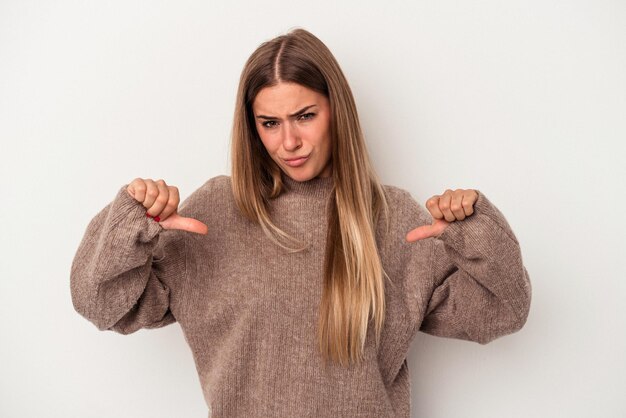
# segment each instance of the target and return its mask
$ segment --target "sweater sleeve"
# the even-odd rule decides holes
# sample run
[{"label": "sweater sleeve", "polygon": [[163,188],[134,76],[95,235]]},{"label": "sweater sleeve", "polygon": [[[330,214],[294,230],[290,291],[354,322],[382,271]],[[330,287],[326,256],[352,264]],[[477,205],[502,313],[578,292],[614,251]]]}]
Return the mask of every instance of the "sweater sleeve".
[{"label": "sweater sleeve", "polygon": [[485,344],[499,337],[518,331],[525,324],[529,311],[531,299],[531,286],[528,273],[524,266],[519,243],[505,218],[483,193],[477,191],[479,195],[474,205],[474,213],[463,220],[450,223],[439,237],[431,237],[430,266],[431,294],[420,330],[432,335],[472,341]]},{"label": "sweater sleeve", "polygon": [[[118,192],[113,201],[101,210],[90,222],[76,252],[71,268],[70,283],[72,302],[76,311],[94,324],[100,330],[110,330],[123,334],[130,334],[142,328],[156,328],[165,326],[176,321],[170,300],[180,288],[185,277],[185,233],[180,230],[166,230],[157,222],[147,217],[145,207],[129,195],[125,184]],[[183,215],[185,202],[179,206],[179,214]]]}]

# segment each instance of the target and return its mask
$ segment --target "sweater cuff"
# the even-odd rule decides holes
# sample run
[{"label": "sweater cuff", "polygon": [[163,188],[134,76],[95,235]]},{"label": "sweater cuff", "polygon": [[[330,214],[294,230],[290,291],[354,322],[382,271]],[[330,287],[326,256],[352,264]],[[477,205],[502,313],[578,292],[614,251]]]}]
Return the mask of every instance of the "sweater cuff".
[{"label": "sweater cuff", "polygon": [[[501,234],[505,233],[515,244],[520,245],[506,219],[496,206],[481,192],[475,189],[478,193],[478,197],[473,206],[474,212],[463,220],[451,222],[437,238],[457,249],[463,249],[465,241],[473,243],[482,242],[496,242],[501,239]],[[489,226],[485,225],[484,218],[488,218],[487,222]]]}]

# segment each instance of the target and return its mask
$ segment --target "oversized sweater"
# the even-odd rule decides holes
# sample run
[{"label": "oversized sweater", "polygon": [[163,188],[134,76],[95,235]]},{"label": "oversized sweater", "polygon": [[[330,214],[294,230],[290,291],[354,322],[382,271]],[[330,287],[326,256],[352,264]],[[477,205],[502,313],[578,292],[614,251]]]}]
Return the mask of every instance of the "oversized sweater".
[{"label": "oversized sweater", "polygon": [[531,287],[518,241],[503,215],[479,189],[472,216],[450,223],[441,235],[409,243],[405,234],[418,226],[433,223],[429,212],[404,189],[383,185],[390,209],[388,231],[383,221],[378,223],[376,238],[384,270],[391,280],[385,279],[386,316],[380,344],[376,349],[373,323],[368,327],[364,363],[346,368],[331,362],[325,368],[316,341],[318,310],[322,292],[324,255],[327,227],[326,205],[333,191],[332,177],[299,182],[285,177],[286,191],[270,202],[271,217],[284,231],[311,244],[306,251],[290,254],[271,242],[258,225],[243,217],[234,202],[229,175],[209,179],[180,204],[178,214],[203,221],[208,227],[207,235],[166,229],[146,215],[146,209],[121,187],[112,201],[91,219],[72,263],[70,283],[74,309],[100,329],[129,334],[143,328],[159,328],[177,321],[192,352],[210,417],[370,417],[410,417],[410,377],[406,359],[411,342],[419,330],[433,335],[472,341],[483,344],[520,329],[527,319],[531,298]]}]

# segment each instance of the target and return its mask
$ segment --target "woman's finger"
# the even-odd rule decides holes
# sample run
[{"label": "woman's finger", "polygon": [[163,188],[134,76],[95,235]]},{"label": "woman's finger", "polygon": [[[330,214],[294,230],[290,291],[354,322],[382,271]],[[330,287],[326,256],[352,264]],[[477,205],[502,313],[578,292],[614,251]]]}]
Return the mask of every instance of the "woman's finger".
[{"label": "woman's finger", "polygon": [[179,202],[179,192],[177,187],[173,186],[166,186],[169,192],[168,196],[168,200],[162,212],[161,211],[160,219],[165,219],[170,216],[177,211]]},{"label": "woman's finger", "polygon": [[207,225],[202,222],[198,220],[193,218],[183,217],[176,213],[174,213],[166,219],[159,222],[165,229],[178,229],[200,234],[208,234],[208,229]]},{"label": "woman's finger", "polygon": [[439,199],[439,208],[443,215],[446,221],[452,222],[456,219],[450,208],[451,204],[452,191],[448,188],[444,193]]},{"label": "woman's finger", "polygon": [[162,213],[168,202],[169,198],[169,190],[164,180],[160,179],[154,182],[155,185],[158,191],[158,194],[151,208],[150,214],[152,215],[153,213],[160,218],[163,219]]},{"label": "woman's finger", "polygon": [[129,185],[128,189],[129,194],[136,200],[141,203],[145,200],[146,192],[147,188],[144,179],[140,178],[135,178]]},{"label": "woman's finger", "polygon": [[406,235],[406,239],[409,243],[415,241],[432,237],[436,237],[440,235],[446,228],[450,224],[446,221],[441,219],[435,219],[433,225],[423,225],[412,230]]},{"label": "woman's finger", "polygon": [[427,208],[431,214],[432,217],[436,219],[443,219],[444,215],[443,214],[439,208],[439,202],[440,196],[436,195],[428,199],[425,204]]},{"label": "woman's finger", "polygon": [[410,231],[406,236],[406,241],[411,242],[431,237],[431,236],[435,235],[435,231],[432,225],[425,225],[416,228]]},{"label": "woman's finger", "polygon": [[462,203],[463,207],[466,217],[471,215],[475,212],[474,211],[473,207],[476,200],[476,197],[472,197],[471,195],[465,194]]},{"label": "woman's finger", "polygon": [[143,202],[143,206],[146,207],[148,214],[153,217],[158,215],[158,214],[153,207],[157,198],[159,194],[159,190],[158,187],[152,179],[145,179],[146,187],[146,194],[145,198]]},{"label": "woman's finger", "polygon": [[451,198],[450,209],[456,220],[464,220],[466,216],[462,202],[464,198],[464,190],[458,189],[452,193]]}]

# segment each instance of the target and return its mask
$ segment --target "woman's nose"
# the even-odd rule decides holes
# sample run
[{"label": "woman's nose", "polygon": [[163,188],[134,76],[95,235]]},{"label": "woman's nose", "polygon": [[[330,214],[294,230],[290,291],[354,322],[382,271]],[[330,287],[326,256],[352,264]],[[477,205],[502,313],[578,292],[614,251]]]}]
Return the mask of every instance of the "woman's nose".
[{"label": "woman's nose", "polygon": [[285,128],[283,133],[284,137],[283,138],[283,147],[288,151],[293,151],[298,149],[302,145],[300,137],[297,128],[288,124],[283,125]]}]

